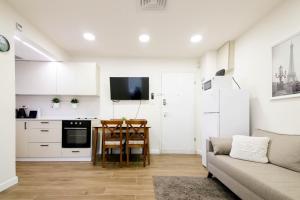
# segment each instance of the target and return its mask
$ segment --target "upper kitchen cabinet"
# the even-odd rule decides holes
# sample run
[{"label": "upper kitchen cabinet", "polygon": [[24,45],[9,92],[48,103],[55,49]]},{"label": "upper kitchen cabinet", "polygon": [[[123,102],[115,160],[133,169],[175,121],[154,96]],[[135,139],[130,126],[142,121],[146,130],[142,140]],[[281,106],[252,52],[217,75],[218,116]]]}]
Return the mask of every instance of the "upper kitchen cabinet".
[{"label": "upper kitchen cabinet", "polygon": [[37,95],[49,95],[56,94],[56,89],[57,69],[57,63],[53,62],[41,62],[21,61],[16,61],[16,94]]},{"label": "upper kitchen cabinet", "polygon": [[61,62],[39,62],[17,61],[16,64],[16,94],[23,95],[98,95],[98,76],[99,72],[96,63],[83,63]]},{"label": "upper kitchen cabinet", "polygon": [[64,63],[64,64],[57,67],[57,93],[63,95],[97,95],[98,93],[98,71],[96,63],[68,63]]}]

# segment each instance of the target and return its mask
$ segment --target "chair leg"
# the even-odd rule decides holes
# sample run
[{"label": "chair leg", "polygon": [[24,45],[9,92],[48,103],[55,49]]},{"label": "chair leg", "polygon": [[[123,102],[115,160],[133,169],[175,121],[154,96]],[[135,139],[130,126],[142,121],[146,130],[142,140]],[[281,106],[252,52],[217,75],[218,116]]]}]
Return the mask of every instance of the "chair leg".
[{"label": "chair leg", "polygon": [[149,142],[147,145],[147,153],[148,165],[150,165],[150,153]]},{"label": "chair leg", "polygon": [[109,153],[110,149],[109,148],[105,150],[107,151],[106,154],[106,160],[110,159],[109,158]]},{"label": "chair leg", "polygon": [[120,153],[119,151],[120,161],[120,167],[122,167],[122,150],[123,150],[121,146],[120,149]]},{"label": "chair leg", "polygon": [[105,153],[106,149],[104,148],[103,147],[102,156],[102,167],[105,167],[106,158],[105,160],[106,156]]},{"label": "chair leg", "polygon": [[128,166],[129,164],[129,148],[130,147],[126,146],[126,162]]},{"label": "chair leg", "polygon": [[143,150],[143,165],[145,168],[146,164],[146,153],[147,149],[146,151],[146,145],[144,145]]}]

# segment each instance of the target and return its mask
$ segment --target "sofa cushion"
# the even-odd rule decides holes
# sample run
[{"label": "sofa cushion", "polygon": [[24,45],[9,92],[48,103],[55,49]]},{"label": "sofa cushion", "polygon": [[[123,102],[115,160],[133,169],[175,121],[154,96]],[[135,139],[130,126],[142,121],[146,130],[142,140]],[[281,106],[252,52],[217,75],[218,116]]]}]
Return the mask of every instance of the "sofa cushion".
[{"label": "sofa cushion", "polygon": [[235,159],[225,155],[214,155],[211,151],[208,154],[208,170],[210,165],[213,165],[224,172],[230,176],[245,187],[264,199],[269,200],[283,200],[300,199],[300,173],[283,168],[269,163],[265,164]]},{"label": "sofa cushion", "polygon": [[232,143],[232,139],[231,137],[229,138],[212,137],[211,137],[210,140],[212,144],[213,148],[213,151],[215,155],[229,155],[229,154],[231,150]]},{"label": "sofa cushion", "polygon": [[268,144],[270,139],[267,137],[254,137],[238,135],[234,135],[233,137],[232,148],[230,154],[231,157],[239,159],[257,162],[266,163],[268,162],[267,154],[268,148]]},{"label": "sofa cushion", "polygon": [[276,165],[292,170],[299,172],[300,172],[300,135],[288,135],[278,134],[266,131],[261,130],[257,130],[254,132],[254,136],[263,137],[269,137],[270,139],[268,154],[269,162]]}]

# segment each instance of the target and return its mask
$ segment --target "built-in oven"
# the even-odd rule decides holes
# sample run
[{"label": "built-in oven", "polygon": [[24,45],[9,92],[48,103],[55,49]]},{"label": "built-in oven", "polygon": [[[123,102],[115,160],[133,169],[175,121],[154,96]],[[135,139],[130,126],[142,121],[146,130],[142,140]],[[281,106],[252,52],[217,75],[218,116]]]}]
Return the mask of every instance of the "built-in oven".
[{"label": "built-in oven", "polygon": [[91,121],[89,120],[63,120],[62,123],[62,148],[90,148],[91,146]]}]

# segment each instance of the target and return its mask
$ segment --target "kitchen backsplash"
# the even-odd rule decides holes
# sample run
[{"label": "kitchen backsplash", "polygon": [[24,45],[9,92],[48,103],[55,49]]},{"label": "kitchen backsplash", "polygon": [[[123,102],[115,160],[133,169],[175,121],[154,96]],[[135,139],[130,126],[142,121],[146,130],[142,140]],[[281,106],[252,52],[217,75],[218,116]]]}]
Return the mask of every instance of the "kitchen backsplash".
[{"label": "kitchen backsplash", "polygon": [[[40,110],[40,118],[76,118],[80,117],[83,118],[85,117],[90,118],[99,117],[100,109],[100,102],[99,97],[93,96],[57,96],[61,100],[59,108],[54,108],[51,99],[56,96],[45,96],[23,95],[16,95],[16,108],[21,108],[24,104],[24,106],[28,107],[27,111],[32,110]],[[69,101],[73,98],[77,98],[79,101],[78,107],[74,109]]]}]

